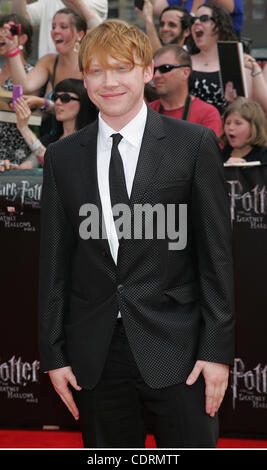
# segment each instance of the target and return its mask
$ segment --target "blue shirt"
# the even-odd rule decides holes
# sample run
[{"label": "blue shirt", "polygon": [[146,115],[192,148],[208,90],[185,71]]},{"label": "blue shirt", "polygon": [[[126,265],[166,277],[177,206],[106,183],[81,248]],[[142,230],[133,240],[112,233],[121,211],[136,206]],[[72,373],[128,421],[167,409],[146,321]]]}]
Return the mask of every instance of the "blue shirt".
[{"label": "blue shirt", "polygon": [[[242,29],[243,25],[244,18],[243,1],[241,0],[234,0],[234,10],[230,15],[232,19],[233,26],[237,34],[239,35]],[[185,4],[182,6],[189,12],[190,12],[192,7],[193,1],[194,0],[186,0]],[[182,0],[167,0],[167,1],[170,7],[172,5],[181,6],[182,2]]]}]

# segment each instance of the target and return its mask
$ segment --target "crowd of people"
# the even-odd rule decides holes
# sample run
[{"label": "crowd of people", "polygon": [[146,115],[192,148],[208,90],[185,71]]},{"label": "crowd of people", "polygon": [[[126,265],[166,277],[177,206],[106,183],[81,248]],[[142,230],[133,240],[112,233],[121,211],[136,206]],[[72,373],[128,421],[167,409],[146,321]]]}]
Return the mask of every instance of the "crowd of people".
[{"label": "crowd of people", "polygon": [[[143,8],[136,10],[144,22],[144,29],[150,40],[154,56],[154,78],[145,88],[145,100],[152,109],[165,115],[203,125],[214,130],[222,147],[224,161],[232,162],[254,158],[267,164],[265,148],[267,138],[265,134],[267,106],[267,67],[263,68],[251,55],[244,53],[247,93],[246,100],[238,96],[230,81],[223,90],[221,79],[217,41],[239,41],[242,33],[244,14],[242,0],[216,0],[208,2],[203,0],[144,0]],[[11,92],[15,83],[23,86],[23,97],[18,100],[16,108],[17,124],[0,121],[0,172],[10,168],[27,169],[42,165],[45,150],[50,141],[61,138],[92,122],[97,117],[97,108],[88,97],[82,96],[83,76],[79,68],[78,55],[80,45],[87,32],[108,18],[108,6],[106,0],[59,0],[52,2],[41,0],[28,3],[24,0],[12,0],[12,14],[0,15],[0,55],[2,62],[0,73],[0,87]],[[248,135],[246,146],[248,154],[240,151],[238,138],[234,138],[241,123],[245,120],[249,129],[256,114],[260,124],[255,127],[263,137],[251,140]],[[38,59],[33,67],[29,62],[32,53],[33,28],[39,25],[39,38]],[[42,112],[42,123],[39,129],[30,128],[28,124],[31,112],[37,110]],[[78,127],[75,117],[69,118],[74,108],[77,116],[86,103],[88,107]],[[18,34],[11,34],[11,24],[20,24],[21,28]],[[7,103],[1,101],[1,110],[9,109]],[[236,119],[229,119],[233,114]],[[246,112],[241,111],[245,106]]]}]

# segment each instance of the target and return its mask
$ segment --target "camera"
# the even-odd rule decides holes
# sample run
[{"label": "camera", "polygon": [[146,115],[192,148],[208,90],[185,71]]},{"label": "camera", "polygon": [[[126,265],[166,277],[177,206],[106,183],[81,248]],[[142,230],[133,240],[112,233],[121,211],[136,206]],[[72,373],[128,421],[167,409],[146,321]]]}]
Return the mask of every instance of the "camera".
[{"label": "camera", "polygon": [[10,27],[9,29],[11,33],[13,36],[17,35],[21,35],[21,26],[20,24],[16,24],[13,22],[11,22],[9,23]]}]

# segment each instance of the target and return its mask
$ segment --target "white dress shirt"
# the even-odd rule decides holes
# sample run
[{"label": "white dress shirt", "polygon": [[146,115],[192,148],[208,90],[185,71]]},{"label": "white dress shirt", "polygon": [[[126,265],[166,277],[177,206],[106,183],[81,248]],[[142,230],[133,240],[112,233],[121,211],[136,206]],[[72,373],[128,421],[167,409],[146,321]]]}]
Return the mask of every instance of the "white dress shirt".
[{"label": "white dress shirt", "polygon": [[[102,118],[99,113],[99,127],[97,145],[97,170],[98,184],[101,202],[107,237],[109,244],[111,253],[115,263],[117,263],[117,258],[119,243],[113,218],[110,196],[109,179],[109,167],[111,155],[112,141],[111,135],[117,133]],[[147,117],[147,108],[144,102],[142,108],[135,118],[119,131],[123,137],[118,146],[123,162],[126,184],[129,197],[130,197],[138,159]]]}]

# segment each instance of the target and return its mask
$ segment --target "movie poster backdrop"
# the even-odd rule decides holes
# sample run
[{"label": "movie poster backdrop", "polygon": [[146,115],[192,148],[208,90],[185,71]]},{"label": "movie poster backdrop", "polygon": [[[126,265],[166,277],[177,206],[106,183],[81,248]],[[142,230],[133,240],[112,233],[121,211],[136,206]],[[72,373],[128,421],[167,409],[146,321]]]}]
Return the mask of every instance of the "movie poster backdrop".
[{"label": "movie poster backdrop", "polygon": [[234,365],[231,369],[230,382],[220,413],[221,433],[259,437],[267,438],[267,352],[266,343],[267,321],[267,166],[257,166],[253,167],[233,167],[225,168],[225,172],[229,197],[231,218],[233,233],[233,249],[235,276],[236,319],[236,351]]},{"label": "movie poster backdrop", "polygon": [[[27,171],[10,171],[0,175],[0,223],[1,245],[1,318],[0,341],[0,406],[1,410],[0,427],[15,428],[54,426],[70,429],[79,429],[76,423],[54,391],[46,374],[40,373],[39,366],[37,316],[40,200],[42,185],[42,169]],[[234,257],[237,325],[236,334],[236,352],[234,364],[231,370],[229,386],[220,413],[221,435],[233,435],[243,437],[258,436],[267,437],[267,351],[266,347],[267,313],[267,166],[248,168],[230,167],[225,169],[233,236],[233,251]]]},{"label": "movie poster backdrop", "polygon": [[39,428],[43,426],[75,427],[74,420],[54,391],[47,374],[40,373],[39,366],[37,315],[38,276],[40,219],[40,201],[42,185],[42,169],[27,171],[8,171],[0,175],[0,229],[1,251],[1,301],[0,358],[0,427],[35,427]]}]

